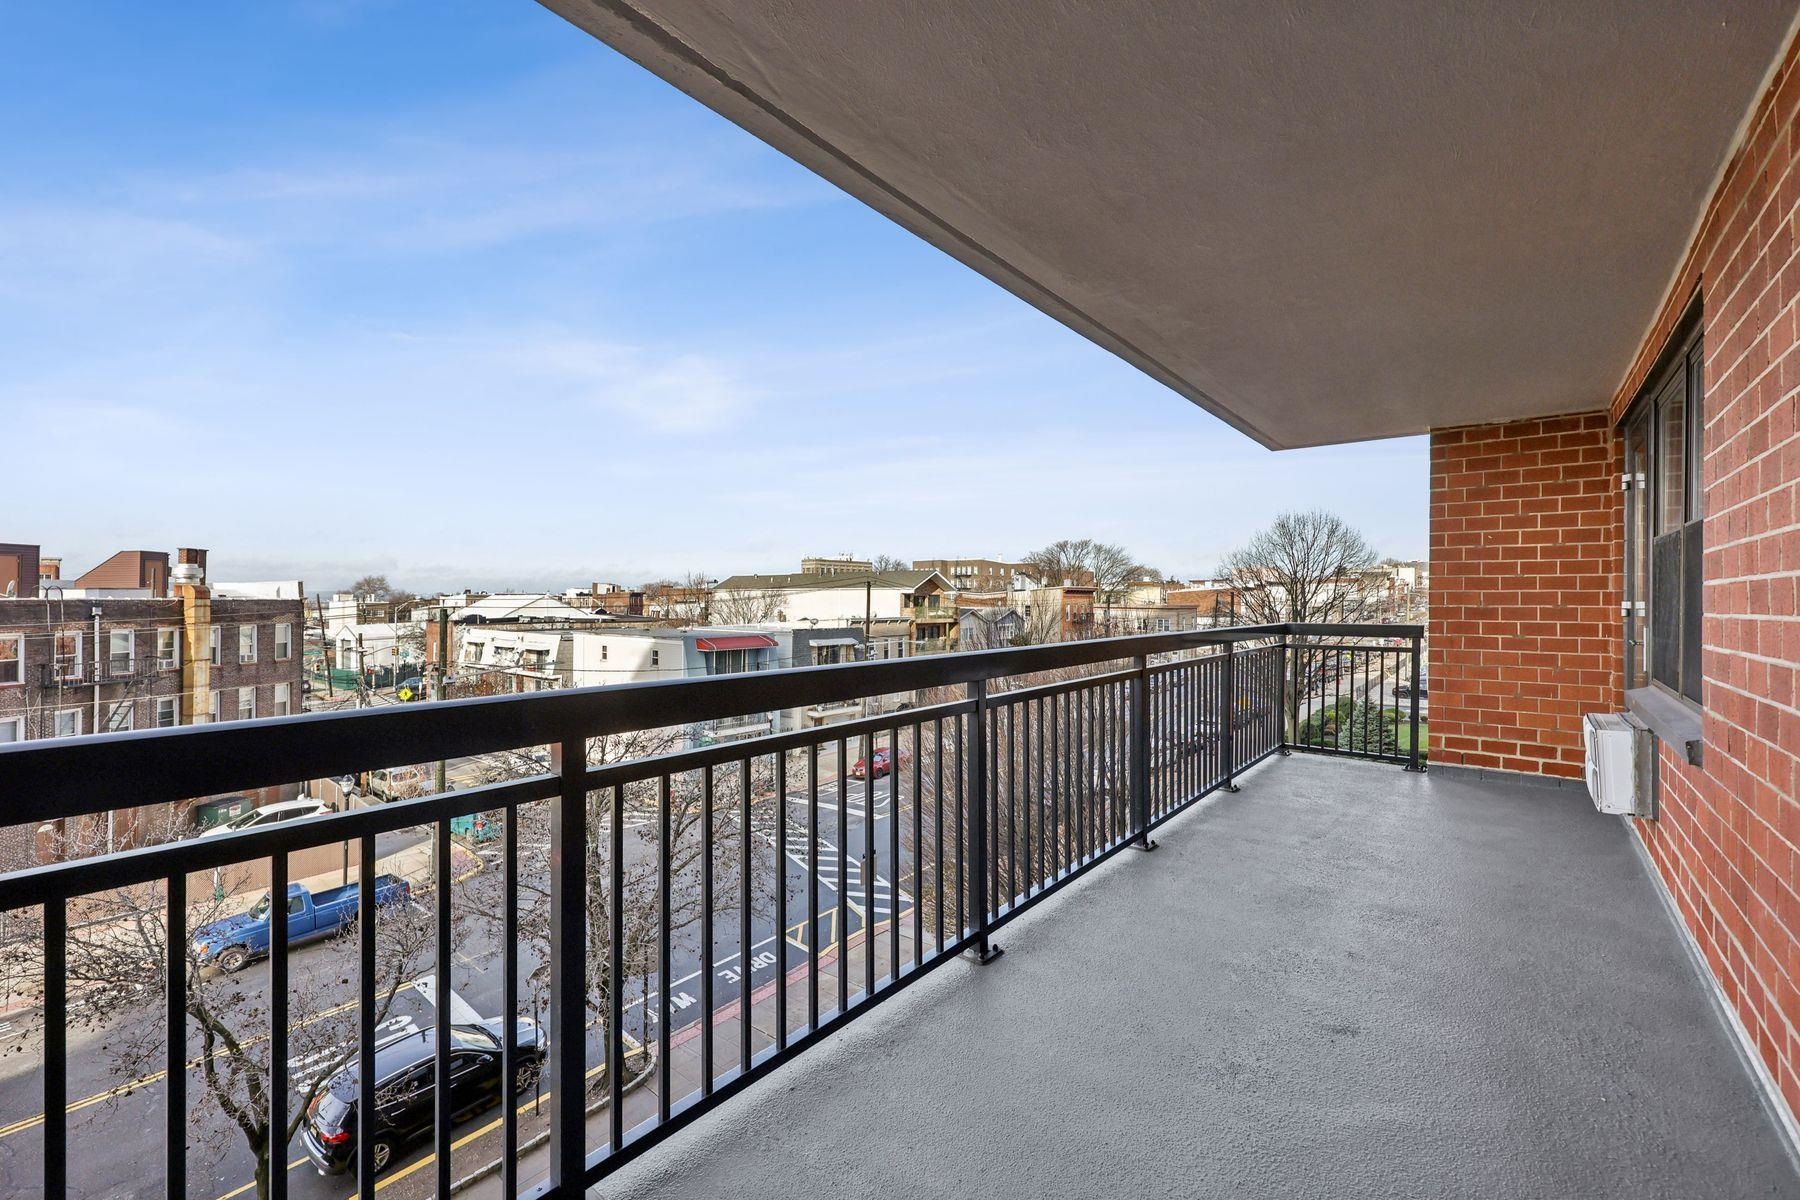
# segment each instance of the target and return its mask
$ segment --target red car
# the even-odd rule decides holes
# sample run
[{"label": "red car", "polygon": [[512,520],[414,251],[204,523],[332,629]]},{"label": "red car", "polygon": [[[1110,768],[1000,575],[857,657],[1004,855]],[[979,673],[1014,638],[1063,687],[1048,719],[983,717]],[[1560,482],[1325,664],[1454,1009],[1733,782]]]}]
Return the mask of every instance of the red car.
[{"label": "red car", "polygon": [[[873,777],[878,779],[889,775],[893,769],[891,753],[887,748],[876,749],[873,755]],[[850,778],[863,779],[868,778],[868,768],[866,760],[858,759],[850,769]],[[909,760],[909,754],[903,750],[899,757],[900,764],[904,766]]]}]

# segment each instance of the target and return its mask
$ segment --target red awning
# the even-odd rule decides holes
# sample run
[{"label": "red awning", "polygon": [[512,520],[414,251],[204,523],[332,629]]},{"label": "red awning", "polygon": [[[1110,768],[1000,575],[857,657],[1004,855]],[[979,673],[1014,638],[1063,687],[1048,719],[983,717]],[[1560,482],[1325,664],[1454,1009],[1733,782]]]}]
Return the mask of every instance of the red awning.
[{"label": "red awning", "polygon": [[705,652],[762,648],[771,648],[777,646],[777,642],[770,636],[759,634],[735,635],[696,639],[696,645],[699,650]]}]

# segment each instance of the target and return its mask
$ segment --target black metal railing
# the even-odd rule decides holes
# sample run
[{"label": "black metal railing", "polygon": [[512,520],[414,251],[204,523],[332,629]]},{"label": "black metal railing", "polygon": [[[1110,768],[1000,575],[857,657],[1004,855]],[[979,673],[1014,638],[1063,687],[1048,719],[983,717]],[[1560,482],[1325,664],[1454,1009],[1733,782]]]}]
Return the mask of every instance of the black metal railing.
[{"label": "black metal railing", "polygon": [[[193,958],[193,876],[265,861],[272,895],[286,895],[290,854],[342,844],[345,877],[378,878],[378,839],[415,826],[429,830],[431,869],[419,881],[435,923],[429,971],[439,998],[430,1032],[436,1080],[446,1078],[454,1046],[449,965],[460,948],[452,829],[478,816],[495,894],[487,907],[499,922],[501,1126],[491,1152],[506,1196],[572,1197],[797,1053],[960,953],[997,957],[993,934],[1020,913],[1126,847],[1153,848],[1156,828],[1270,755],[1295,748],[1418,766],[1420,627],[1276,625],[1197,631],[220,724],[0,747],[0,813],[30,826],[302,780],[550,746],[552,769],[385,805],[0,874],[0,910],[41,909],[43,1190],[53,1200],[69,1195],[69,1114],[70,912],[96,893],[131,894],[167,928],[153,993],[166,1029],[164,1175],[169,1197],[187,1194],[191,991],[210,978]],[[868,700],[872,715],[833,725],[610,762],[594,752],[608,738],[848,700]],[[278,920],[267,964],[267,1195],[287,1195],[288,1132],[302,1097],[287,1067],[290,975],[287,933]],[[355,1030],[339,1061],[370,1063],[378,1044],[379,929],[397,919],[363,886],[351,928]],[[543,1132],[530,1138],[517,1081],[534,1049],[516,1031],[525,989],[547,996]],[[1335,714],[1344,694],[1384,706],[1404,679],[1411,687],[1409,750],[1347,731]],[[362,1197],[375,1195],[382,1081],[370,1069],[356,1078],[354,1186]],[[432,1178],[440,1196],[452,1190],[452,1089],[434,1093]],[[542,963],[531,964],[527,926],[537,896],[547,917]],[[677,969],[696,967],[698,1020],[685,1022]],[[736,961],[735,998],[715,994]]]}]

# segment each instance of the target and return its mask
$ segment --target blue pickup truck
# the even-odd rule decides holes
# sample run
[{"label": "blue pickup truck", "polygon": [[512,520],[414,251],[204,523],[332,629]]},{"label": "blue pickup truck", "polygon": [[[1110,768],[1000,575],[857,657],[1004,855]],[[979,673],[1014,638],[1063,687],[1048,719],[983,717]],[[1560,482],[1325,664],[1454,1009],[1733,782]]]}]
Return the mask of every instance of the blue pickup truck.
[{"label": "blue pickup truck", "polygon": [[[201,964],[212,964],[230,973],[240,970],[253,959],[267,956],[271,941],[271,896],[267,894],[247,912],[204,925],[193,933],[193,950]],[[315,893],[300,884],[289,884],[287,896],[287,939],[290,946],[325,937],[357,918],[360,888],[359,882]],[[407,903],[410,899],[410,884],[394,876],[383,874],[375,878],[375,897],[378,907]]]}]

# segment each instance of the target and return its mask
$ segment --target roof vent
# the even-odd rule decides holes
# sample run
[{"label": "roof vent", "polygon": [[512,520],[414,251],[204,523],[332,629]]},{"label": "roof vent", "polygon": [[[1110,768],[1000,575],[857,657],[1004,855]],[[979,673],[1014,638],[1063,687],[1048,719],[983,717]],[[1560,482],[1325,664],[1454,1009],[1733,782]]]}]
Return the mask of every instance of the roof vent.
[{"label": "roof vent", "polygon": [[204,569],[199,563],[179,563],[171,569],[169,578],[171,585],[182,586],[198,586],[204,584]]}]

